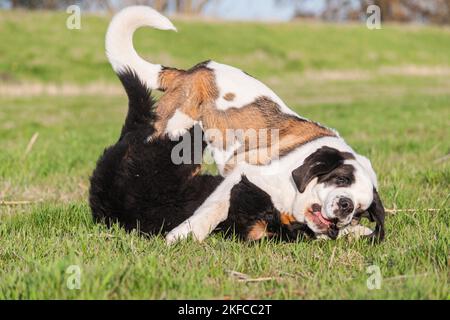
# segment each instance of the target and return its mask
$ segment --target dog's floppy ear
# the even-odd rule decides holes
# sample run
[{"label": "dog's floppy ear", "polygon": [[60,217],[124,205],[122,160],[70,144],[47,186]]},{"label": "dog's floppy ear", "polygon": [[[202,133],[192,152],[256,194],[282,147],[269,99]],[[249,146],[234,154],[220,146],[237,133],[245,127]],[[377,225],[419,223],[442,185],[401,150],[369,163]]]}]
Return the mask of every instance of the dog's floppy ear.
[{"label": "dog's floppy ear", "polygon": [[375,229],[372,234],[368,235],[376,241],[383,241],[385,234],[384,226],[385,214],[385,210],[381,200],[378,193],[374,187],[373,192],[373,202],[367,210],[369,220],[376,223]]},{"label": "dog's floppy ear", "polygon": [[329,173],[341,165],[345,159],[353,157],[351,154],[340,151],[336,149],[325,146],[318,149],[306,158],[303,164],[293,171],[292,174],[293,179],[300,193],[304,192],[308,184],[316,177]]}]

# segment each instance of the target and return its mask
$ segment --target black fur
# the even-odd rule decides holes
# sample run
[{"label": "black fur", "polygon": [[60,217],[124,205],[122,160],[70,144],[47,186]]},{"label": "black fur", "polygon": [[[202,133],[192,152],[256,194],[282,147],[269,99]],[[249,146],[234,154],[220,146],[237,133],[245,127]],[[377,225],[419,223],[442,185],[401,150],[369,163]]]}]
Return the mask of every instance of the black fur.
[{"label": "black fur", "polygon": [[288,241],[296,240],[301,235],[310,238],[315,238],[314,232],[308,228],[306,224],[296,222],[289,224],[282,224],[280,218],[280,212],[274,206],[269,195],[264,191],[256,186],[248,180],[246,176],[243,176],[241,182],[234,187],[231,191],[229,214],[227,220],[220,224],[219,228],[227,231],[228,233],[232,232],[241,237],[245,238],[248,234],[256,221],[263,221],[267,223],[267,232],[271,234],[278,239]]},{"label": "black fur", "polygon": [[[104,222],[108,225],[117,222],[127,230],[137,229],[144,234],[155,234],[168,232],[192,215],[195,211],[223,180],[221,176],[195,175],[200,165],[196,164],[173,164],[171,157],[171,150],[178,142],[163,137],[147,142],[148,138],[154,131],[153,125],[157,117],[153,109],[154,102],[150,92],[133,71],[128,70],[118,75],[129,97],[129,107],[128,114],[119,139],[114,145],[106,149],[98,161],[91,178],[89,201],[94,219],[98,222]],[[281,239],[292,240],[301,235],[313,236],[312,232],[305,224],[295,223],[283,226],[280,221],[280,214],[273,204],[268,194],[244,177],[232,190],[228,219],[219,225],[218,229],[245,239],[251,227],[260,220],[267,222],[267,229]]]},{"label": "black fur", "polygon": [[380,242],[384,240],[385,234],[384,219],[385,221],[385,210],[380,197],[376,189],[374,187],[373,192],[373,201],[369,208],[364,212],[358,213],[354,218],[359,219],[362,217],[366,217],[372,222],[376,222],[375,230],[368,236],[375,242]]},{"label": "black fur", "polygon": [[339,186],[344,186],[338,179],[345,177],[346,179],[345,186],[350,186],[355,180],[353,173],[354,169],[353,166],[343,165],[344,160],[349,159],[354,159],[354,156],[350,153],[346,152],[342,152],[336,149],[325,146],[318,149],[306,158],[302,165],[293,171],[292,174],[293,179],[300,193],[304,192],[307,186],[314,178],[318,177],[320,182],[333,183]]},{"label": "black fur", "polygon": [[150,143],[145,140],[154,132],[153,123],[156,117],[152,109],[154,103],[149,92],[133,72],[126,72],[119,75],[129,98],[129,111],[118,142],[104,151],[91,178],[90,203],[94,218],[98,221],[102,220],[108,224],[117,221],[128,230],[138,227],[142,232],[149,233],[165,232],[170,230],[190,216],[195,209],[203,202],[214,188],[221,182],[222,178],[206,175],[191,177],[192,173],[197,169],[198,165],[174,165],[171,160],[171,148],[179,142],[166,139],[159,139]]}]

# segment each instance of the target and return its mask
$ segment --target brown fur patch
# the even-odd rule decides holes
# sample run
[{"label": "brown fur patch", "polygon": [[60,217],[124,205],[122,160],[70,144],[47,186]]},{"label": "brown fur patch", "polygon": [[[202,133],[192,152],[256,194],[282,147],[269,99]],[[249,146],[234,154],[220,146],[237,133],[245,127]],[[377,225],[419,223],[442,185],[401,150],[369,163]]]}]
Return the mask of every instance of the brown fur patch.
[{"label": "brown fur patch", "polygon": [[333,131],[314,122],[305,120],[282,112],[277,104],[266,98],[260,98],[253,103],[238,109],[234,108],[219,112],[218,110],[213,112],[214,122],[207,119],[203,122],[205,127],[211,125],[224,132],[226,128],[237,128],[261,130],[259,129],[278,130],[278,141],[272,141],[271,131],[267,133],[266,140],[262,141],[258,136],[256,143],[250,146],[246,139],[242,146],[227,163],[224,170],[226,172],[231,171],[237,163],[243,159],[250,164],[259,165],[269,164],[271,160],[277,157],[282,157],[297,147],[321,137],[330,136],[337,136]]},{"label": "brown fur patch", "polygon": [[[218,148],[224,148],[234,143],[227,135],[227,129],[236,130],[242,130],[243,134],[241,142],[242,147],[235,152],[235,156],[226,164],[226,170],[231,171],[237,162],[244,160],[252,164],[261,165],[268,164],[277,155],[281,157],[297,147],[308,142],[324,136],[336,136],[334,132],[314,122],[308,121],[282,112],[278,104],[265,97],[258,98],[253,103],[237,108],[230,108],[226,110],[217,110],[215,102],[219,96],[219,91],[216,85],[213,71],[207,67],[207,63],[202,63],[187,71],[170,68],[164,68],[160,74],[160,87],[165,90],[165,94],[159,99],[156,108],[159,119],[155,125],[157,135],[163,134],[169,120],[178,109],[194,120],[202,122],[204,130],[215,129],[217,133],[206,137],[209,143]],[[278,141],[274,142],[271,135],[272,130],[278,130]],[[234,99],[234,94],[230,92],[225,95],[223,99]],[[261,129],[269,131],[266,136],[259,134]],[[232,135],[231,139],[236,139],[236,135]],[[253,132],[247,131],[253,128]],[[239,159],[235,159],[239,155]]]},{"label": "brown fur patch", "polygon": [[195,177],[196,176],[201,173],[202,168],[201,165],[198,165],[191,174],[191,178]]},{"label": "brown fur patch", "polygon": [[296,220],[292,214],[285,212],[281,212],[280,215],[280,220],[282,224],[287,225],[292,224],[290,223],[296,222]]},{"label": "brown fur patch", "polygon": [[264,220],[259,220],[252,226],[251,226],[248,234],[247,237],[248,240],[253,241],[259,240],[264,237],[268,235],[267,230],[267,222],[263,221]]},{"label": "brown fur patch", "polygon": [[235,99],[236,95],[234,93],[228,92],[230,93],[226,93],[223,97],[224,100],[229,101],[233,101]]},{"label": "brown fur patch", "polygon": [[174,82],[176,78],[182,75],[184,71],[175,68],[163,67],[162,71],[160,72],[158,82],[159,80],[159,90],[164,91]]},{"label": "brown fur patch", "polygon": [[202,104],[217,100],[218,92],[215,86],[214,76],[211,70],[205,67],[203,63],[197,66],[187,71],[175,69],[166,68],[161,72],[159,77],[160,85],[164,89],[165,93],[159,100],[156,107],[156,111],[159,117],[155,125],[156,131],[155,135],[162,135],[164,132],[169,120],[177,109],[195,120],[199,120],[202,113]]}]

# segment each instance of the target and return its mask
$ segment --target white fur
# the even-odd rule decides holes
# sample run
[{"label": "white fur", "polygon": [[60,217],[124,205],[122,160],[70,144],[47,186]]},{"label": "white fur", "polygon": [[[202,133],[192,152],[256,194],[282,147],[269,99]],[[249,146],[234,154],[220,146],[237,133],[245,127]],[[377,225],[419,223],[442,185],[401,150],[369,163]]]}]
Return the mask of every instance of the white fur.
[{"label": "white fur", "polygon": [[[242,172],[253,183],[268,193],[277,209],[281,211],[292,212],[297,221],[306,222],[304,214],[306,206],[311,205],[312,201],[327,202],[330,194],[339,194],[332,190],[327,190],[314,179],[303,194],[299,193],[292,179],[291,172],[303,163],[306,157],[322,146],[329,146],[345,152],[356,153],[339,137],[328,137],[315,140],[298,148],[287,155],[264,166],[256,166],[241,162],[196,211],[192,217],[170,232],[167,236],[167,242],[171,243],[192,233],[197,240],[201,241],[222,221],[226,219],[229,207],[229,200],[232,187],[240,181]],[[136,52],[133,46],[133,34],[139,27],[148,26],[163,30],[176,30],[172,23],[165,17],[149,7],[143,6],[132,6],[121,11],[114,17],[109,26],[106,37],[106,51],[110,62],[116,72],[122,72],[129,66],[150,89],[159,89],[158,77],[163,66],[145,61]],[[267,97],[279,105],[282,112],[299,117],[296,113],[286,106],[282,100],[269,88],[261,82],[236,68],[212,61],[207,66],[214,71],[216,83],[219,90],[219,97],[216,102],[216,107],[221,110],[226,110],[232,107],[240,108],[253,102],[260,97]],[[351,195],[355,202],[367,207],[372,199],[372,193],[368,186],[376,185],[376,176],[367,158],[357,155],[357,160],[352,162],[356,169],[357,183],[344,191]],[[166,131],[170,137],[175,138],[183,134],[196,122],[178,109],[168,123]],[[221,166],[240,145],[233,145],[228,150],[213,149],[215,159]],[[236,96],[232,101],[227,101],[222,97],[228,93],[232,93]],[[314,230],[313,225],[307,224]]]},{"label": "white fur", "polygon": [[377,177],[369,159],[364,156],[357,154],[355,155],[356,159],[361,166],[363,167],[365,172],[369,174],[369,178],[370,178],[375,188],[377,189],[378,187]]},{"label": "white fur", "polygon": [[218,224],[227,218],[230,202],[230,194],[232,187],[241,180],[241,174],[236,173],[227,177],[193,214],[193,215],[170,232],[166,237],[166,243],[171,244],[187,237],[191,232],[197,241],[202,241],[207,237],[209,233],[213,231]]},{"label": "white fur", "polygon": [[192,127],[196,124],[196,121],[181,111],[177,110],[176,110],[174,114],[169,120],[166,127],[165,131],[166,135],[167,133],[171,139],[175,139],[183,135]]},{"label": "white fur", "polygon": [[247,163],[238,163],[236,168],[232,172],[194,213],[194,215],[181,225],[170,232],[166,238],[168,243],[172,243],[178,239],[186,238],[189,233],[193,233],[194,237],[201,242],[220,222],[226,219],[228,212],[228,206],[221,205],[219,206],[213,204],[217,203],[223,204],[223,201],[229,201],[229,195],[233,186],[239,182],[241,178],[241,174],[245,174],[250,181],[270,195],[275,207],[280,211],[289,212],[293,212],[298,222],[305,222],[304,211],[295,211],[294,205],[298,192],[291,176],[292,171],[302,164],[306,157],[322,146],[330,146],[342,151],[351,151],[351,148],[340,138],[330,137],[326,137],[315,140],[300,147],[290,153],[284,157],[276,160],[265,166],[251,165]]},{"label": "white fur", "polygon": [[[323,137],[308,143],[298,148],[287,155],[264,166],[251,165],[245,162],[239,163],[233,171],[194,213],[194,215],[169,233],[166,239],[169,244],[181,239],[185,239],[191,232],[197,240],[201,241],[221,222],[226,219],[228,213],[230,192],[234,185],[239,182],[243,173],[254,184],[269,194],[275,207],[282,212],[292,212],[297,221],[305,223],[315,232],[321,232],[313,223],[305,218],[304,211],[314,203],[325,203],[329,194],[336,197],[344,194],[354,200],[356,207],[359,203],[366,210],[372,201],[372,191],[373,185],[370,177],[375,174],[366,172],[361,165],[354,160],[350,160],[355,167],[356,183],[349,188],[342,188],[336,193],[335,188],[327,189],[321,184],[317,184],[317,179],[313,179],[304,192],[299,194],[292,177],[292,171],[301,165],[307,157],[321,147],[328,146],[343,152],[350,152],[355,154],[351,147],[347,145],[343,139],[338,137]],[[344,233],[356,233],[356,229],[349,230]],[[369,230],[363,230],[366,234]]]},{"label": "white fur", "polygon": [[[352,165],[354,168],[355,182],[349,187],[326,186],[323,184],[315,184],[312,188],[310,194],[305,194],[306,197],[314,195],[317,200],[315,202],[325,205],[322,212],[330,219],[335,218],[334,209],[336,209],[336,204],[340,197],[345,197],[351,199],[355,205],[355,209],[359,206],[362,210],[366,210],[369,207],[373,200],[373,183],[370,178],[370,176],[362,166],[356,160],[347,160],[343,163]],[[345,223],[349,223],[353,215],[349,215]]]},{"label": "white fur", "polygon": [[232,158],[236,150],[240,149],[241,143],[238,141],[236,141],[232,144],[226,149],[221,148],[223,147],[210,146],[210,150],[213,157],[215,163],[219,172],[222,176],[225,176],[226,174],[224,170],[226,164],[229,159]]},{"label": "white fur", "polygon": [[[354,204],[354,211],[348,215],[346,219],[342,220],[338,223],[338,227],[345,225],[351,222],[354,213],[358,207],[362,210],[366,210],[373,201],[373,192],[374,184],[371,177],[375,175],[372,169],[368,170],[361,166],[358,161],[352,160],[347,160],[343,163],[350,164],[354,167],[355,182],[349,187],[337,187],[332,185],[328,186],[317,183],[317,179],[312,180],[308,185],[304,193],[297,193],[293,211],[294,217],[299,221],[308,223],[308,226],[315,232],[321,232],[312,222],[305,219],[304,213],[312,204],[317,203],[322,205],[322,214],[329,219],[337,218],[334,214],[339,198],[344,197],[351,199]],[[338,148],[335,148],[341,151],[349,151]]]},{"label": "white fur", "polygon": [[[283,112],[299,117],[296,113],[289,108],[273,91],[260,81],[248,75],[240,69],[213,61],[208,63],[207,67],[213,70],[215,76],[216,84],[219,90],[219,97],[216,101],[216,107],[220,110],[225,110],[231,108],[231,107],[240,108],[253,102],[260,97],[266,97],[278,104]],[[228,101],[223,98],[223,96],[228,93],[232,93],[236,96],[232,101]]]},{"label": "white fur", "polygon": [[145,26],[151,27],[162,30],[176,30],[172,23],[165,17],[150,7],[144,6],[132,6],[124,9],[114,16],[108,28],[106,39],[106,53],[111,64],[114,70],[119,73],[127,67],[131,67],[145,83],[150,89],[159,89],[158,76],[161,69],[161,65],[147,62],[138,55],[133,46],[133,33],[139,28]]},{"label": "white fur", "polygon": [[[221,175],[224,176],[224,169],[225,165],[230,158],[234,155],[234,152],[240,148],[242,144],[236,137],[233,130],[225,129],[225,134],[221,130],[214,128],[209,128],[211,129],[204,130],[205,140],[208,144],[208,148]],[[224,149],[223,144],[224,138],[227,142]]]}]

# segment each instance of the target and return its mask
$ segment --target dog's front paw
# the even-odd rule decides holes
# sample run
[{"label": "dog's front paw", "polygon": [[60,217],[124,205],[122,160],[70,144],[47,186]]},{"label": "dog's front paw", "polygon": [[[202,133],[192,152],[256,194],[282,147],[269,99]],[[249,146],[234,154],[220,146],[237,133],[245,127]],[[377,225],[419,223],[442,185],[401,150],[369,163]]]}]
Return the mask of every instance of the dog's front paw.
[{"label": "dog's front paw", "polygon": [[166,244],[170,245],[187,238],[188,236],[192,231],[190,227],[189,221],[186,221],[181,224],[169,232],[166,236]]},{"label": "dog's front paw", "polygon": [[170,245],[185,239],[191,234],[193,235],[194,239],[200,242],[204,240],[209,234],[209,229],[204,225],[195,221],[195,219],[189,219],[184,222],[169,232],[166,237],[166,244]]},{"label": "dog's front paw", "polygon": [[167,123],[166,129],[165,133],[173,140],[175,140],[187,133],[189,129],[193,127],[196,122],[190,117],[186,114],[178,110],[177,110]]},{"label": "dog's front paw", "polygon": [[171,140],[176,140],[180,138],[181,136],[185,135],[188,131],[188,129],[183,128],[179,128],[171,131],[166,131],[166,132]]}]

